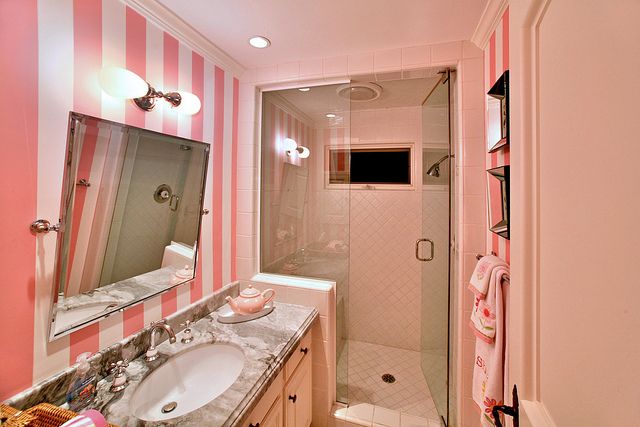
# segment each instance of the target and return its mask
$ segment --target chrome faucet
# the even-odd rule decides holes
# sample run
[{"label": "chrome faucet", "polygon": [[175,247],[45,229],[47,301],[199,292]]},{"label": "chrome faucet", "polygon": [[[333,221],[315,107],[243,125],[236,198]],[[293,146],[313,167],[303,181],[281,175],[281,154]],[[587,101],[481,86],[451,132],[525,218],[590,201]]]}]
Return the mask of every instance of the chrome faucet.
[{"label": "chrome faucet", "polygon": [[165,318],[156,322],[152,322],[150,326],[150,346],[146,352],[145,359],[148,363],[155,360],[159,357],[158,352],[155,346],[155,332],[159,329],[161,333],[164,329],[169,336],[169,343],[174,344],[176,341],[176,337],[174,332],[170,325],[167,322]]}]

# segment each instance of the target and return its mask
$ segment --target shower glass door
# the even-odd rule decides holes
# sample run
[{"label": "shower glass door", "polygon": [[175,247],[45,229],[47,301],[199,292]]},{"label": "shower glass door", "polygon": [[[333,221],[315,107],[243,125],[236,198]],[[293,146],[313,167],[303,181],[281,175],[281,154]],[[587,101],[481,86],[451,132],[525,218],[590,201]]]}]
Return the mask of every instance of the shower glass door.
[{"label": "shower glass door", "polygon": [[450,74],[447,70],[422,105],[422,134],[423,138],[422,161],[422,240],[419,244],[419,256],[422,264],[421,279],[421,327],[420,352],[422,372],[426,380],[438,415],[448,424],[448,398],[449,298],[449,268],[451,232],[450,222],[451,202],[450,192],[452,176],[450,172],[452,164],[451,152],[450,115]]}]

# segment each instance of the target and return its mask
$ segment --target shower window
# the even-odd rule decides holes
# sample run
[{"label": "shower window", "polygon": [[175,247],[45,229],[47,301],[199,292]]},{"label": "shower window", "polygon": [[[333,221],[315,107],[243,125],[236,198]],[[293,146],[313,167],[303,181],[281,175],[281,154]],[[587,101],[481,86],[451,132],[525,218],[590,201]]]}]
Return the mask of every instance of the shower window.
[{"label": "shower window", "polygon": [[365,188],[378,187],[382,186],[386,189],[393,188],[412,188],[413,180],[413,144],[390,144],[359,145],[348,150],[327,147],[326,157],[328,170],[326,183],[328,187],[340,186],[348,183],[357,188],[358,184]]}]

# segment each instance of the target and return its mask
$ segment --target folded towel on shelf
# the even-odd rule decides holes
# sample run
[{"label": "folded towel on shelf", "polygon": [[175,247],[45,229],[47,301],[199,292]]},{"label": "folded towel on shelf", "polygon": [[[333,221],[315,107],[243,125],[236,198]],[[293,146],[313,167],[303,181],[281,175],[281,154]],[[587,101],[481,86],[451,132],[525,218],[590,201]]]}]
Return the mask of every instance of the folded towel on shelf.
[{"label": "folded towel on shelf", "polygon": [[488,291],[489,283],[493,269],[499,266],[508,267],[507,263],[500,258],[494,255],[488,255],[481,258],[477,263],[469,283],[469,289],[478,297],[484,298]]}]

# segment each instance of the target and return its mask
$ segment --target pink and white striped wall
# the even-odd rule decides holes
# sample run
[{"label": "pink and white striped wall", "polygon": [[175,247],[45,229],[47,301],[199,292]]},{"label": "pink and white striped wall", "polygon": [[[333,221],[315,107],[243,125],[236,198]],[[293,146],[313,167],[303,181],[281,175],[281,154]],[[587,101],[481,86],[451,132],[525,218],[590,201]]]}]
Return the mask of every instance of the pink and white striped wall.
[{"label": "pink and white striped wall", "polygon": [[[507,8],[492,34],[487,45],[484,49],[484,70],[485,82],[484,86],[486,94],[503,72],[509,69],[509,9]],[[488,248],[488,252],[492,251],[510,263],[510,242],[494,233],[488,231],[487,244]],[[488,169],[510,164],[510,149],[508,145],[495,152],[487,155],[486,164],[487,169]],[[485,126],[489,126],[488,122]]]},{"label": "pink and white striped wall", "polygon": [[[236,244],[238,205],[237,189],[239,94],[239,82],[233,75],[160,28],[118,0],[3,0],[0,4],[0,83],[2,91],[13,101],[0,105],[0,128],[3,132],[3,155],[0,159],[0,189],[3,195],[0,223],[4,225],[0,248],[3,276],[0,286],[3,304],[0,314],[0,341],[5,348],[0,354],[0,400],[9,396],[70,365],[79,353],[103,348],[142,328],[146,323],[171,314],[236,279]],[[29,233],[28,224],[36,218],[57,219],[60,207],[60,195],[69,110],[212,144],[205,201],[212,214],[204,217],[197,280],[53,342],[48,343],[48,321],[56,236],[51,234],[35,237]],[[202,101],[202,111],[194,116],[180,116],[161,103],[154,112],[144,113],[130,103],[111,98],[101,91],[97,77],[99,70],[106,65],[123,66],[137,73],[159,89],[180,89],[194,92]]]}]

